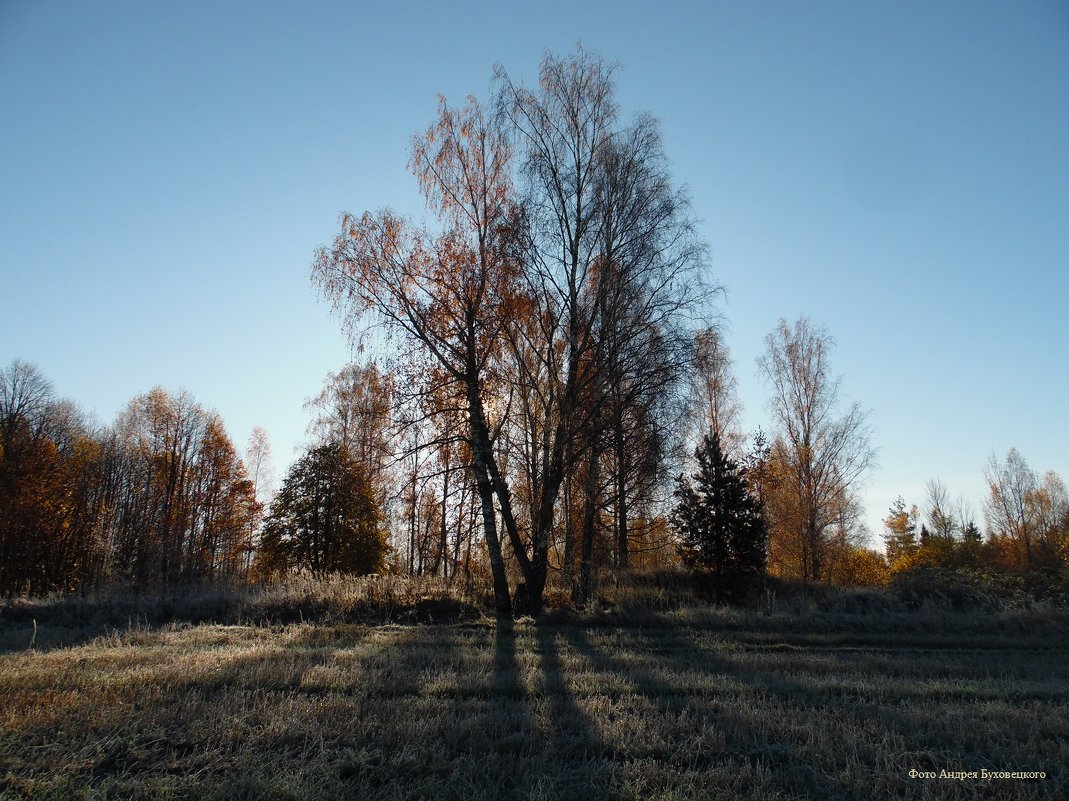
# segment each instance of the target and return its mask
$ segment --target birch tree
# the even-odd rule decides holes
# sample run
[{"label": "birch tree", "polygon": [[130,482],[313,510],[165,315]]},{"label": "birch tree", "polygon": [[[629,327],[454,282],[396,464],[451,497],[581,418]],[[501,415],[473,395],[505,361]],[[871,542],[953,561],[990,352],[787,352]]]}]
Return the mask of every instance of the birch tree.
[{"label": "birch tree", "polygon": [[773,332],[766,337],[766,353],[757,361],[773,392],[770,407],[780,431],[773,452],[782,473],[777,485],[788,511],[772,517],[781,521],[775,534],[789,539],[804,581],[822,582],[828,531],[838,524],[844,504],[876,460],[867,413],[856,402],[840,410],[840,379],[831,374],[830,354],[834,341],[825,329],[817,328],[804,316],[791,326],[781,319]]},{"label": "birch tree", "polygon": [[483,531],[491,564],[497,613],[504,618],[511,615],[511,601],[494,504],[495,494],[502,499],[502,514],[510,536],[518,537],[493,450],[493,434],[487,416],[488,394],[494,382],[495,363],[504,339],[502,331],[512,316],[521,313],[522,299],[516,292],[519,264],[515,245],[518,234],[518,210],[513,200],[510,166],[511,151],[506,137],[473,97],[457,110],[441,99],[438,119],[423,136],[413,139],[410,165],[430,208],[441,222],[441,231],[434,232],[412,225],[388,210],[357,216],[342,214],[341,231],[331,247],[318,249],[312,268],[313,280],[330,299],[357,336],[369,322],[382,324],[412,361],[427,364],[427,378],[438,384],[440,396],[450,398],[467,413],[467,433],[482,510]]}]

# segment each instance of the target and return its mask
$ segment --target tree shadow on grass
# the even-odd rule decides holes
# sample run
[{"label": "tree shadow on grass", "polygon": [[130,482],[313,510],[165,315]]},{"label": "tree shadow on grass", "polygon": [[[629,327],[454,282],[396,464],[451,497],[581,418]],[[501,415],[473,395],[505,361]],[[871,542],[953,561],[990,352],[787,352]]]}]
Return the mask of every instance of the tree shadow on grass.
[{"label": "tree shadow on grass", "polygon": [[[625,753],[615,755],[618,761],[648,761],[663,768],[664,775],[700,776],[706,774],[733,775],[728,763],[751,768],[769,786],[748,788],[760,795],[766,791],[797,797],[836,799],[853,797],[840,785],[830,781],[819,767],[810,763],[796,748],[743,716],[728,711],[714,700],[672,684],[664,675],[679,667],[672,662],[672,655],[690,647],[690,643],[672,629],[659,630],[649,643],[656,669],[648,659],[627,659],[594,646],[587,631],[581,628],[566,628],[563,632],[569,643],[595,670],[611,676],[615,685],[629,688],[626,693],[646,700],[655,707],[669,736],[651,746],[640,739],[623,746]],[[671,741],[672,730],[693,737],[702,729],[714,728],[719,739],[717,747],[686,749]],[[705,661],[702,670],[715,673],[723,671],[724,666],[713,661]],[[728,798],[730,787],[709,787],[709,793]]]},{"label": "tree shadow on grass", "polygon": [[[250,643],[207,640],[181,641],[161,652],[155,635],[145,634],[151,650],[124,644],[63,672],[65,654],[41,655],[56,662],[57,672],[50,678],[43,663],[38,669],[42,697],[74,698],[70,716],[45,719],[39,714],[25,728],[10,732],[4,760],[7,788],[61,786],[67,794],[127,797],[169,794],[193,798],[324,798],[465,797],[451,782],[451,764],[437,755],[469,710],[463,710],[465,689],[436,684],[444,672],[460,677],[468,666],[452,627],[338,628],[306,626],[272,633],[271,638]],[[35,698],[26,696],[29,713]]]},{"label": "tree shadow on grass", "polygon": [[[627,632],[633,639],[622,655],[592,641],[588,630],[567,630],[573,645],[596,669],[614,677],[625,677],[637,695],[655,702],[664,720],[679,719],[677,728],[684,742],[699,743],[693,725],[718,731],[722,740],[705,755],[675,754],[670,759],[688,770],[712,770],[725,761],[761,768],[768,780],[768,790],[793,797],[850,798],[908,796],[922,798],[1013,797],[1017,798],[1064,797],[1064,778],[1047,769],[1048,779],[1041,783],[925,783],[909,780],[908,770],[1006,770],[1000,764],[1024,764],[1038,770],[1027,749],[979,724],[970,731],[944,726],[936,737],[911,702],[901,706],[898,700],[833,677],[851,668],[850,654],[798,654],[798,665],[776,669],[703,641],[697,633],[670,628]],[[958,715],[968,729],[969,702],[950,699],[934,703],[928,708]],[[1047,764],[1060,764],[1060,760],[1048,755]],[[1047,740],[1052,755],[1057,746]],[[722,676],[723,691],[715,687]]]},{"label": "tree shadow on grass", "polygon": [[603,754],[603,747],[595,727],[589,716],[581,707],[567,680],[560,650],[561,633],[556,627],[541,625],[536,629],[537,647],[540,664],[539,674],[543,692],[542,701],[545,705],[544,741],[542,745],[542,775],[540,787],[543,797],[558,799],[599,799],[612,797]]},{"label": "tree shadow on grass", "polygon": [[499,620],[493,630],[491,680],[484,697],[473,699],[473,708],[480,723],[479,731],[470,730],[465,745],[466,754],[475,764],[482,763],[483,775],[472,775],[469,783],[475,798],[521,799],[527,797],[536,779],[534,768],[537,735],[530,707],[530,700],[517,654],[517,633],[512,621]]},{"label": "tree shadow on grass", "polygon": [[[314,629],[300,632],[290,648],[236,657],[210,676],[194,682],[191,693],[203,701],[224,701],[235,687],[251,690],[250,676],[262,675],[277,708],[293,716],[293,727],[276,726],[259,748],[271,755],[269,773],[255,777],[218,777],[228,790],[242,797],[283,787],[286,779],[320,770],[327,776],[316,781],[328,792],[306,797],[448,799],[467,801],[507,799],[595,799],[607,797],[595,731],[570,691],[559,649],[559,633],[506,623],[495,627],[411,627],[371,631],[372,644],[333,643],[331,633]],[[341,667],[351,662],[353,674],[348,688],[334,686]],[[314,711],[325,716],[316,729],[307,716]],[[338,725],[338,715],[351,715],[353,726]]]},{"label": "tree shadow on grass", "polygon": [[[419,798],[464,801],[532,798],[539,794],[543,756],[537,723],[531,709],[532,699],[525,680],[525,664],[517,641],[527,637],[508,622],[493,627],[425,627],[416,635],[422,642],[399,653],[390,676],[409,691],[389,698],[379,696],[370,712],[380,718],[373,741],[363,743],[362,752],[372,751],[375,770],[365,770],[350,785],[352,798]],[[438,656],[432,663],[426,659],[428,648]]]}]

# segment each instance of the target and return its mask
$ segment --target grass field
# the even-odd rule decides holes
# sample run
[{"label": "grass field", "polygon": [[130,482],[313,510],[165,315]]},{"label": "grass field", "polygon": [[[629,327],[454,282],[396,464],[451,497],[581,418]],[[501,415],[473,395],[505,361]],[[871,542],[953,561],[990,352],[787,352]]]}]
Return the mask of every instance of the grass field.
[{"label": "grass field", "polygon": [[[447,799],[1069,798],[1069,620],[1064,613],[1016,613],[997,616],[781,613],[772,616],[695,607],[645,614],[641,624],[591,615],[498,627],[489,622],[380,626],[333,622],[274,625],[143,625],[64,647],[26,647],[29,630],[7,631],[0,667],[0,798]],[[1040,780],[911,778],[909,771],[1043,771]]]}]

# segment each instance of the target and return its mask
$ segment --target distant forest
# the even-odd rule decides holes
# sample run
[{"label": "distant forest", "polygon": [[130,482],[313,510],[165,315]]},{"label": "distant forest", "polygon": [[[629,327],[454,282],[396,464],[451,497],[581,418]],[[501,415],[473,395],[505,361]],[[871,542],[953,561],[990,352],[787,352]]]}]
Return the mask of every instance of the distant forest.
[{"label": "distant forest", "polygon": [[[93,426],[73,402],[61,399],[38,367],[16,360],[0,372],[0,591],[8,596],[123,588],[145,594],[218,583],[268,582],[292,574],[408,572],[489,588],[498,615],[540,614],[549,588],[584,604],[610,571],[687,564],[700,574],[720,571],[744,550],[759,573],[812,585],[884,585],[938,572],[951,587],[1043,580],[1063,588],[1069,557],[1069,497],[1060,476],[1035,473],[1016,450],[988,465],[983,519],[934,479],[916,505],[901,497],[887,513],[882,551],[871,550],[858,493],[877,456],[866,411],[841,400],[829,333],[807,319],[780,322],[767,336],[760,366],[771,394],[769,432],[743,432],[730,353],[713,321],[718,294],[685,192],[673,183],[656,119],[646,114],[624,121],[615,102],[612,65],[578,49],[569,56],[544,58],[537,87],[524,87],[498,68],[490,100],[453,107],[442,100],[434,123],[412,139],[410,163],[432,222],[420,225],[386,210],[342,215],[336,239],[315,253],[310,276],[358,345],[375,331],[374,357],[341,368],[306,405],[311,414],[306,451],[276,483],[266,433],[258,429],[240,454],[218,415],[187,394],[156,389],[133,399],[109,427]],[[740,508],[756,540],[741,544],[732,521]],[[716,441],[717,458],[696,456],[700,443]]]}]

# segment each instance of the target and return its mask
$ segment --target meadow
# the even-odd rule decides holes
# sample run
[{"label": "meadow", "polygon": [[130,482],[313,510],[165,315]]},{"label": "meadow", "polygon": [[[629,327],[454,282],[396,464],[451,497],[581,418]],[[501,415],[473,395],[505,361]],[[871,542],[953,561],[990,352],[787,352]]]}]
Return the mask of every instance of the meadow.
[{"label": "meadow", "polygon": [[[784,604],[777,610],[737,610],[621,595],[610,605],[499,626],[459,601],[452,607],[427,583],[374,591],[396,603],[379,622],[351,584],[314,597],[309,588],[247,603],[228,619],[209,602],[166,610],[186,621],[159,623],[147,612],[117,628],[76,604],[4,609],[0,624],[0,798],[559,799],[670,799],[1069,798],[1069,613],[1047,609],[964,613],[936,607],[841,609]],[[1003,771],[1044,773],[1045,779],[989,778]],[[940,771],[978,773],[976,778],[939,778]],[[26,620],[27,611],[64,624]],[[194,609],[223,622],[196,621]]]}]

